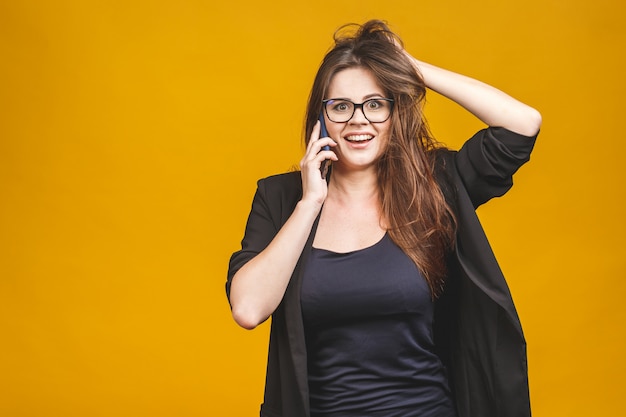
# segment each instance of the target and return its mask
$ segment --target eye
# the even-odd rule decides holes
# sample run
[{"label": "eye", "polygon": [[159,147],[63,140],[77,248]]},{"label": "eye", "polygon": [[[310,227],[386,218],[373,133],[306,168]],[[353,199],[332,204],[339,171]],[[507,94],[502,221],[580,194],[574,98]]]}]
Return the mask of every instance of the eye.
[{"label": "eye", "polygon": [[385,101],[383,100],[374,99],[367,101],[366,106],[368,110],[370,110],[374,111],[382,109],[385,105]]},{"label": "eye", "polygon": [[335,112],[343,113],[345,112],[349,112],[351,109],[351,103],[346,101],[335,101],[337,102],[332,102],[331,110]]}]

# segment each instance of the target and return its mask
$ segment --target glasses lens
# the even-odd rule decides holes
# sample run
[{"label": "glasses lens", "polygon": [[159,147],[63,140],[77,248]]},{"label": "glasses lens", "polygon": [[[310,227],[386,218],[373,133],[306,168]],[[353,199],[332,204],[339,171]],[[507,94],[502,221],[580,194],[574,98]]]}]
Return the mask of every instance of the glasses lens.
[{"label": "glasses lens", "polygon": [[330,100],[326,102],[326,109],[328,117],[331,121],[340,123],[347,122],[352,116],[354,112],[354,103],[346,100]]},{"label": "glasses lens", "polygon": [[380,99],[371,99],[364,102],[362,107],[365,116],[369,121],[374,123],[381,122],[385,121],[389,117],[391,108],[391,104],[389,101]]},{"label": "glasses lens", "polygon": [[370,99],[359,105],[347,100],[329,100],[325,102],[327,115],[331,121],[339,123],[348,122],[353,116],[355,112],[355,107],[360,107],[362,110],[367,120],[374,123],[378,123],[386,121],[389,117],[391,112],[392,102],[388,100],[374,98],[376,99]]}]

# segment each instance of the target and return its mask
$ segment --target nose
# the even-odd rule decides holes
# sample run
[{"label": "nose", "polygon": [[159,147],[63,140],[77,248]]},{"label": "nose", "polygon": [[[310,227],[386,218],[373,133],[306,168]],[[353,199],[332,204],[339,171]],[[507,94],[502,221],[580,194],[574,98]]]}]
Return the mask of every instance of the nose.
[{"label": "nose", "polygon": [[369,123],[368,119],[365,117],[363,109],[363,104],[355,105],[355,109],[352,117],[349,121],[349,123],[356,124],[365,124]]}]

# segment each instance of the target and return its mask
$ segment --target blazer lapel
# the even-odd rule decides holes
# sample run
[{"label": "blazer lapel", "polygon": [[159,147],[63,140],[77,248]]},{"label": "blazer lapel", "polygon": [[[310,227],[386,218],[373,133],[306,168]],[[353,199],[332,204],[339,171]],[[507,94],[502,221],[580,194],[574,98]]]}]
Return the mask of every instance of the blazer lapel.
[{"label": "blazer lapel", "polygon": [[300,295],[302,283],[302,279],[303,267],[306,263],[311,252],[313,242],[319,221],[321,212],[321,209],[312,227],[311,231],[287,289],[284,298],[285,317],[291,357],[296,371],[296,378],[298,386],[298,392],[300,393],[306,416],[310,416],[306,346],[303,320],[301,310]]}]

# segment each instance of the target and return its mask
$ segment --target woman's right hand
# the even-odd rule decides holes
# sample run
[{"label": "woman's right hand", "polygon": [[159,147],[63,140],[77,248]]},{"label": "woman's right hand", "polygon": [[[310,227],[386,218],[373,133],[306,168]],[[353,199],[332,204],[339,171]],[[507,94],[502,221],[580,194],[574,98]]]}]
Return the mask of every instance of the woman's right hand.
[{"label": "woman's right hand", "polygon": [[303,192],[302,201],[314,204],[320,207],[326,199],[328,188],[326,179],[322,177],[321,172],[322,163],[326,160],[337,161],[339,157],[331,150],[321,150],[325,146],[329,146],[332,148],[338,145],[329,137],[320,137],[320,122],[318,121],[314,127],[305,153],[300,162],[300,166],[302,177]]},{"label": "woman's right hand", "polygon": [[[288,219],[265,249],[251,259],[236,272],[232,279],[230,294],[230,300],[233,317],[238,324],[247,329],[252,329],[267,319],[275,310],[282,300],[289,282],[327,194],[327,182],[321,175],[320,168],[323,160],[338,161],[337,155],[332,151],[321,151],[323,146],[335,147],[336,143],[329,137],[319,138],[320,126],[319,121],[314,128],[305,154],[300,163],[303,187],[303,196]],[[264,212],[254,218],[264,221],[271,216]],[[258,209],[265,210],[265,204],[260,204]]]}]

